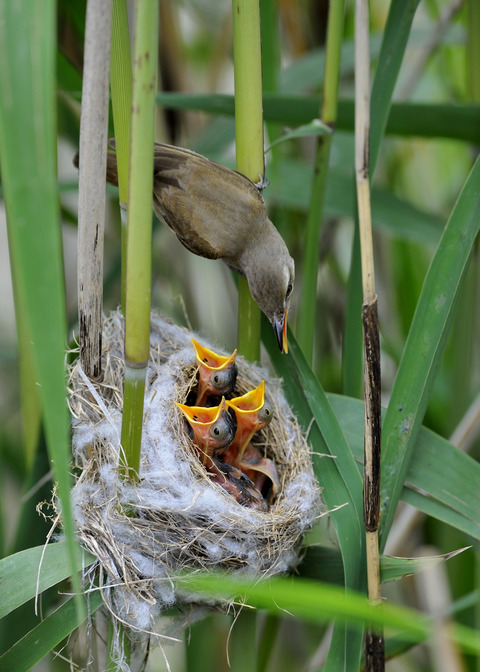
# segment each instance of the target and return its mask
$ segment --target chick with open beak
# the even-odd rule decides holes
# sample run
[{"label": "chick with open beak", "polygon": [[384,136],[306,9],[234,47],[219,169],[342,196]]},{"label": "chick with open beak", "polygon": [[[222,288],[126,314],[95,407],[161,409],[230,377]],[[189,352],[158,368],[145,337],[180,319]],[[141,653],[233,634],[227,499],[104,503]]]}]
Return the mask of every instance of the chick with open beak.
[{"label": "chick with open beak", "polygon": [[219,406],[208,408],[196,406],[188,406],[175,402],[186,418],[193,432],[193,440],[199,451],[201,461],[203,465],[209,467],[212,463],[213,456],[219,456],[231,443],[234,437],[235,429],[232,419],[226,408],[225,400],[223,397]]},{"label": "chick with open beak", "polygon": [[[286,333],[288,308],[294,284],[294,263],[282,238],[268,217],[260,190],[252,181],[238,171],[229,169],[192,151],[155,142],[154,154],[153,210],[172,229],[182,244],[194,254],[211,259],[221,259],[230,267],[246,277],[251,294],[274,328],[279,347],[282,352],[288,352]],[[118,185],[116,154],[110,151],[107,156],[107,182]],[[78,164],[78,154],[74,163]]]},{"label": "chick with open beak", "polygon": [[237,351],[236,349],[231,356],[222,356],[217,354],[203,346],[192,338],[191,340],[194,347],[199,368],[199,376],[196,401],[195,406],[202,406],[206,404],[208,397],[212,396],[215,397],[228,395],[232,393],[234,388],[237,376],[237,367],[235,363]]},{"label": "chick with open beak", "polygon": [[232,465],[224,464],[221,458],[233,439],[235,432],[235,427],[232,418],[226,409],[225,400],[223,397],[220,406],[209,408],[195,406],[191,407],[176,402],[176,406],[182,411],[192,429],[194,443],[198,449],[201,462],[206,468],[212,481],[218,484],[241,504],[259,510],[265,511],[267,506],[260,493],[256,489],[252,481],[239,469]]},{"label": "chick with open beak", "polygon": [[239,397],[226,401],[227,408],[234,410],[237,422],[237,427],[234,439],[231,448],[236,451],[236,460],[240,462],[247,447],[255,433],[269,424],[273,416],[273,411],[265,402],[265,382],[262,380],[258,387]]},{"label": "chick with open beak", "polygon": [[267,426],[273,418],[273,411],[265,401],[265,384],[263,380],[257,388],[241,396],[226,402],[227,407],[235,412],[237,427],[234,440],[225,452],[223,459],[238,468],[250,478],[257,489],[261,491],[266,479],[270,479],[272,486],[272,492],[273,496],[279,491],[279,480],[277,470],[274,461],[262,455],[259,449],[253,446],[250,442],[255,433]]}]

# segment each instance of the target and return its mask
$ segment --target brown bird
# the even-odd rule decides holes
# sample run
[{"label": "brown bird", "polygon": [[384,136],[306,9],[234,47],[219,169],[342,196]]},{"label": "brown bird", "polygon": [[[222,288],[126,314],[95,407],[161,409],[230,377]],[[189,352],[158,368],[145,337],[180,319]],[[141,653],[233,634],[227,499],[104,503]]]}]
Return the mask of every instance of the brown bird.
[{"label": "brown bird", "polygon": [[237,374],[237,368],[235,362],[237,350],[235,350],[231,356],[222,356],[217,354],[203,346],[192,338],[191,340],[195,350],[197,361],[199,365],[199,378],[195,406],[203,406],[209,396],[224,396],[232,393],[235,385]]},{"label": "brown bird", "polygon": [[[286,333],[288,307],[294,284],[294,263],[282,238],[268,217],[260,190],[252,181],[238,171],[229,169],[192,151],[155,142],[154,164],[153,210],[174,232],[182,244],[194,254],[211,259],[220,259],[247,279],[251,295],[272,324],[281,351],[288,352]],[[107,182],[118,185],[116,154],[109,151],[107,161]]]}]

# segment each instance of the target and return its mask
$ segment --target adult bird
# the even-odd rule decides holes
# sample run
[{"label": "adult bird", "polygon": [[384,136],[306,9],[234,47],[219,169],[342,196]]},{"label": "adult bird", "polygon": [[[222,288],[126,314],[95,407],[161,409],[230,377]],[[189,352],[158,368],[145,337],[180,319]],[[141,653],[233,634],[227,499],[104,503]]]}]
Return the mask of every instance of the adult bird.
[{"label": "adult bird", "polygon": [[[281,352],[288,352],[286,332],[288,307],[294,284],[294,263],[282,238],[268,217],[260,190],[264,183],[258,187],[244,175],[189,150],[155,142],[154,160],[153,208],[157,216],[169,226],[183,245],[194,254],[210,259],[221,259],[230,267],[246,277],[252,296],[273,326]],[[107,182],[118,185],[116,156],[114,152],[109,152],[107,158]]]}]

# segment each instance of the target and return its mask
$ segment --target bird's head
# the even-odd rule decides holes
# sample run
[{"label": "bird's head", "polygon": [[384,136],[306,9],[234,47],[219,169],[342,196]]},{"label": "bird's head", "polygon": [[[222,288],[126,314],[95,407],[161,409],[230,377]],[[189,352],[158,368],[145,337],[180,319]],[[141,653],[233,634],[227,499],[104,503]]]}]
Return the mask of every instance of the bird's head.
[{"label": "bird's head", "polygon": [[[210,457],[213,453],[225,448],[232,442],[235,432],[235,426],[233,421],[226,408],[225,399],[223,397],[220,406],[209,408],[194,406],[191,407],[175,402],[175,404],[183,413],[193,431],[193,437],[196,444],[204,454],[204,457]],[[205,459],[202,459],[202,463],[206,463]]]},{"label": "bird's head", "polygon": [[288,353],[287,332],[287,314],[294,285],[295,275],[294,263],[283,240],[274,228],[276,235],[270,236],[269,245],[261,249],[257,248],[258,253],[256,263],[249,265],[247,279],[252,296],[272,325],[276,336],[277,342],[281,352]]},{"label": "bird's head", "polygon": [[196,406],[200,406],[205,405],[209,396],[217,396],[230,394],[234,388],[237,376],[237,367],[235,363],[237,351],[236,349],[231,356],[226,356],[219,355],[203,346],[192,338],[191,340],[195,350],[197,361],[199,365],[199,379],[197,391]]}]

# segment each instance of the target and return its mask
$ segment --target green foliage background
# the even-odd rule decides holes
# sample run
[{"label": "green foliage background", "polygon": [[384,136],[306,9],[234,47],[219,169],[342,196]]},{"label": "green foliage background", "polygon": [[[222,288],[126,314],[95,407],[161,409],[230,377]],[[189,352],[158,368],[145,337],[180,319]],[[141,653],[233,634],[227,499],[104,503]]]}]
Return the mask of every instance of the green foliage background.
[{"label": "green foliage background", "polygon": [[[478,231],[480,220],[480,165],[475,162],[480,135],[480,10],[473,0],[448,14],[452,3],[435,0],[416,1],[371,1],[372,103],[371,155],[376,167],[372,182],[376,283],[379,298],[384,406],[381,546],[386,553],[404,557],[441,555],[469,546],[446,563],[382,559],[383,588],[389,602],[384,615],[391,670],[444,670],[436,654],[438,623],[430,619],[433,597],[445,588],[442,616],[453,626],[442,639],[443,662],[451,656],[457,669],[479,670],[479,586],[480,493],[479,438],[480,345]],[[57,481],[68,526],[69,451],[68,420],[64,403],[64,355],[76,325],[75,227],[77,178],[70,161],[78,145],[85,0],[6,0],[0,8],[0,157],[2,193],[0,291],[0,473],[2,488],[0,529],[0,670],[26,670],[47,654],[41,669],[69,669],[68,663],[48,652],[55,649],[85,665],[85,649],[64,640],[84,618],[84,602],[65,599],[71,570],[88,563],[71,542],[49,548],[40,582],[42,612],[36,617],[33,605],[40,551],[51,524],[36,513],[36,503],[50,499],[53,481]],[[298,278],[290,312],[291,354],[279,355],[268,324],[263,330],[265,357],[286,382],[285,391],[311,442],[315,467],[328,508],[349,504],[321,520],[306,540],[307,551],[296,575],[253,590],[222,577],[198,579],[198,589],[237,597],[247,593],[247,602],[260,608],[258,617],[238,620],[229,639],[232,618],[214,613],[192,627],[189,638],[166,652],[174,670],[225,670],[227,645],[233,670],[356,670],[360,666],[362,625],[372,614],[355,594],[342,603],[343,585],[361,594],[365,590],[360,468],[363,448],[361,293],[355,226],[355,190],[353,170],[353,6],[347,3],[340,69],[340,101],[331,150],[318,251],[315,315],[311,313],[312,359],[294,340],[302,310],[305,225],[310,200],[316,137],[298,137],[276,145],[267,154],[267,207],[295,259]],[[162,1],[160,5],[160,77],[157,119],[158,139],[189,147],[233,167],[234,114],[230,2]],[[323,79],[326,3],[261,0],[267,147],[287,131],[318,118]],[[186,252],[162,223],[154,222],[152,304],[161,312],[232,350],[236,344],[236,288],[228,269]],[[113,189],[105,245],[105,311],[120,304],[120,222]],[[154,652],[147,669],[162,670],[163,660]],[[95,594],[86,605],[93,613],[101,602]],[[430,582],[422,572],[426,563],[435,574]],[[411,511],[410,526],[401,527]]]}]

